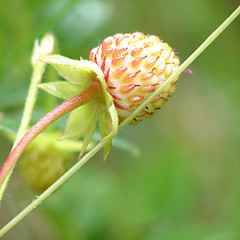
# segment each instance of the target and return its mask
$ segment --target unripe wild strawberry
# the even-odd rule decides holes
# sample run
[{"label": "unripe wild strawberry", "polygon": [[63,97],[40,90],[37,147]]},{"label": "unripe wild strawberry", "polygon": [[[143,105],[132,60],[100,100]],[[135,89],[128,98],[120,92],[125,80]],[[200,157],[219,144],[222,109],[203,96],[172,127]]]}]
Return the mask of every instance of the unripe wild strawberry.
[{"label": "unripe wild strawberry", "polygon": [[[81,141],[70,140],[66,141],[56,141],[56,139],[60,138],[62,134],[61,132],[57,132],[52,132],[42,134],[30,144],[22,156],[19,166],[19,172],[21,176],[27,185],[33,190],[39,193],[45,190],[68,170],[74,158],[74,153],[79,151],[83,147],[83,142]],[[88,146],[87,150],[90,150],[95,144],[93,141]]]},{"label": "unripe wild strawberry", "polygon": [[[145,35],[142,33],[137,32],[132,34],[117,34],[102,41],[100,45],[90,51],[89,56],[90,60],[100,66],[105,76],[105,80],[108,87],[108,91],[114,99],[114,103],[117,109],[119,121],[123,120],[127,117],[156,89],[176,70],[179,64],[179,58],[175,54],[171,47],[167,43],[163,43],[158,37],[151,35]],[[154,115],[155,111],[165,104],[169,97],[175,90],[176,78],[173,83],[169,84],[162,93],[157,96],[143,111],[130,122],[130,124],[136,124],[145,117],[145,118],[149,118]]]},{"label": "unripe wild strawberry", "polygon": [[59,142],[56,141],[56,137],[59,137],[60,135],[41,134],[39,138],[32,142],[24,153],[20,162],[19,167],[19,171],[21,176],[29,187],[33,190],[39,193],[43,192],[45,190],[60,177],[66,172],[70,165],[70,161],[74,155],[68,151],[60,146],[59,147]]}]

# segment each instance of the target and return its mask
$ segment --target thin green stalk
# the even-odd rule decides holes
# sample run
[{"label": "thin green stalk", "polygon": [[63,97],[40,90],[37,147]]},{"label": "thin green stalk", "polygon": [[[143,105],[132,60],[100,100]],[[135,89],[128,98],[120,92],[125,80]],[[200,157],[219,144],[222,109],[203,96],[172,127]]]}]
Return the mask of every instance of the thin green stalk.
[{"label": "thin green stalk", "polygon": [[[133,118],[150,102],[170,83],[187,67],[215,40],[232,21],[239,15],[240,11],[240,5],[204,42],[176,71],[173,75],[169,77],[163,85],[157,89],[155,93],[153,94],[138,108],[124,121],[119,125],[118,131],[119,131],[130,122],[132,118]],[[7,232],[21,220],[29,213],[40,204],[58,188],[70,177],[83,165],[93,156],[101,149],[105,146],[107,142],[100,142],[79,161],[60,178],[29,205],[0,230],[0,237],[4,235]]]},{"label": "thin green stalk", "polygon": [[[40,46],[38,40],[35,41],[32,57],[32,59],[33,73],[30,81],[30,85],[24,108],[23,116],[20,125],[15,141],[12,148],[13,149],[24,135],[26,132],[29,125],[31,119],[34,106],[36,101],[38,90],[38,84],[40,83],[45,70],[46,64],[46,63],[41,62],[37,61],[42,57],[46,55],[47,55],[53,51],[54,41],[53,35],[51,34],[46,34],[42,40]],[[13,165],[0,188],[0,202],[2,198],[7,186],[9,180],[13,171],[14,167],[14,165]]]},{"label": "thin green stalk", "polygon": [[[38,85],[41,81],[45,68],[46,63],[38,63],[34,65],[33,66],[33,73],[31,79],[27,97],[26,100],[23,114],[19,129],[14,143],[12,149],[13,149],[26,132],[29,125],[31,119],[34,106],[36,101],[38,89]],[[14,168],[14,166],[13,166],[8,174],[8,175],[5,180],[3,185],[0,190],[0,202],[2,198],[5,190]]]},{"label": "thin green stalk", "polygon": [[150,96],[131,114],[119,125],[118,131],[119,131],[124,127],[137,115],[156,97],[161,93],[163,89],[164,89],[185,69],[206,49],[220,34],[239,14],[240,12],[240,6],[219,26],[198,48],[180,65],[180,66],[155,92]]},{"label": "thin green stalk", "polygon": [[13,149],[19,141],[24,135],[25,134],[30,122],[32,115],[32,114],[37,97],[38,89],[38,85],[40,84],[42,77],[43,74],[45,70],[45,63],[38,63],[33,66],[33,72],[29,89],[25,104],[24,110],[21,122],[15,141],[13,145]]}]

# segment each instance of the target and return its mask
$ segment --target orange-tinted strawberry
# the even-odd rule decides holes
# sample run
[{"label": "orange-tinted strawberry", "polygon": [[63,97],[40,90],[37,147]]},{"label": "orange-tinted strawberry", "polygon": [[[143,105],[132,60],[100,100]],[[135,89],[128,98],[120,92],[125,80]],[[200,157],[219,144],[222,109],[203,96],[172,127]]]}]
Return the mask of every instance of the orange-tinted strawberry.
[{"label": "orange-tinted strawberry", "polygon": [[[171,47],[167,43],[163,43],[158,37],[151,35],[145,35],[142,33],[137,32],[132,34],[116,34],[103,40],[99,46],[91,50],[88,57],[99,66],[100,66],[105,76],[108,87],[108,91],[114,99],[114,102],[118,112],[119,121],[124,120],[133,111],[156,89],[176,70],[179,64],[179,58],[175,54]],[[136,117],[129,123],[136,124],[145,117],[148,118],[154,115],[155,111],[165,104],[169,97],[175,90],[175,83],[177,79],[175,81],[167,86],[165,90],[158,96]]]}]

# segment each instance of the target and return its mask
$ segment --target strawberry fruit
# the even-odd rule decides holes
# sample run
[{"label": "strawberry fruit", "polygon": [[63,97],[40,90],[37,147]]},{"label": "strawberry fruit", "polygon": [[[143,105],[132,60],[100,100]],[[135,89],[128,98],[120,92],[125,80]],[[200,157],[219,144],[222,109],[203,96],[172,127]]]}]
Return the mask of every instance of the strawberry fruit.
[{"label": "strawberry fruit", "polygon": [[[145,35],[142,33],[136,32],[132,34],[116,34],[103,40],[99,46],[91,50],[88,57],[99,66],[100,66],[105,76],[105,80],[108,87],[108,91],[113,98],[118,113],[118,117],[120,122],[130,115],[142,102],[145,99],[167,79],[177,68],[179,64],[179,59],[175,54],[172,48],[167,43],[163,43],[157,36],[149,35]],[[130,122],[130,124],[136,124],[144,118],[149,118],[153,116],[156,110],[165,104],[169,97],[175,90],[177,78],[176,78],[173,83],[169,84],[162,93],[157,96],[143,111]]]}]

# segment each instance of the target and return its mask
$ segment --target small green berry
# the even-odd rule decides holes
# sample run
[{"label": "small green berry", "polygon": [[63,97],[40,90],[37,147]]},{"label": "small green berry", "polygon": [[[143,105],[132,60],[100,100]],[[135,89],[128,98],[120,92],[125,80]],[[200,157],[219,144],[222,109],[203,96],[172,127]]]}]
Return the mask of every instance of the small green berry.
[{"label": "small green berry", "polygon": [[67,171],[70,165],[70,161],[72,158],[72,154],[65,150],[59,147],[55,137],[54,138],[48,134],[41,134],[39,138],[32,142],[26,150],[22,156],[19,167],[20,174],[30,188],[39,193],[43,192],[45,190]]}]

